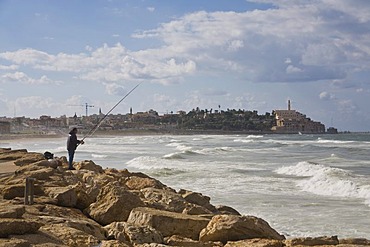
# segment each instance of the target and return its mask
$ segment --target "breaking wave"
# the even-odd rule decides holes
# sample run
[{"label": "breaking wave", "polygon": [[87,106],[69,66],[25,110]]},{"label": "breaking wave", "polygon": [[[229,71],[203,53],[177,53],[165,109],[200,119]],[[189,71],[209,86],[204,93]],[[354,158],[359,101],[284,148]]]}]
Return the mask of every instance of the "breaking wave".
[{"label": "breaking wave", "polygon": [[361,183],[361,179],[353,175],[349,172],[343,169],[324,166],[324,165],[307,162],[300,162],[293,166],[288,166],[280,168],[274,171],[279,174],[301,177],[306,179],[300,179],[296,184],[302,190],[311,193],[324,196],[355,198],[364,200],[366,204],[370,206],[370,185]]}]

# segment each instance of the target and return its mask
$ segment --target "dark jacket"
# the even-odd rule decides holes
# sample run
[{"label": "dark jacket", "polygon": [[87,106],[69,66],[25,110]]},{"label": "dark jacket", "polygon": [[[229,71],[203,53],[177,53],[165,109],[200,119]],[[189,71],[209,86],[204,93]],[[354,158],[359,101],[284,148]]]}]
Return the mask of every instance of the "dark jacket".
[{"label": "dark jacket", "polygon": [[75,133],[70,131],[69,136],[67,140],[67,150],[69,151],[76,150],[77,146],[82,142],[79,140],[77,140],[77,137]]}]

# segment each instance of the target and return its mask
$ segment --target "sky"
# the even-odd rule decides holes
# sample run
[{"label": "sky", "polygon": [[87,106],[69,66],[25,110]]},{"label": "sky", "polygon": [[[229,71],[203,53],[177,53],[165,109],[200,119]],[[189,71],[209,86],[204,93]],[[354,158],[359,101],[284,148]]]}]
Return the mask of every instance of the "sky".
[{"label": "sky", "polygon": [[130,0],[58,1],[54,0],[0,0],[0,117],[25,117],[37,118],[42,115],[57,117],[61,116],[86,115],[84,106],[88,105],[88,114],[106,113],[135,86],[141,84],[111,112],[125,114],[132,108],[133,113],[153,109],[162,114],[183,110],[187,112],[195,108],[219,110],[236,109],[257,110],[259,114],[287,108],[287,101],[291,100],[292,109],[307,115],[311,119],[336,128],[341,131],[370,131],[370,1],[364,0]]}]

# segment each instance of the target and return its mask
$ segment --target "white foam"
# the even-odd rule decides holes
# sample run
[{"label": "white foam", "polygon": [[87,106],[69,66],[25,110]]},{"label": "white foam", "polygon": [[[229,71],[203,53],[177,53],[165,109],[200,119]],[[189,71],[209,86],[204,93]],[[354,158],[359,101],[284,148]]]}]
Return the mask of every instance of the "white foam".
[{"label": "white foam", "polygon": [[90,155],[94,158],[106,158],[109,156],[107,155],[102,155],[96,154],[92,154]]},{"label": "white foam", "polygon": [[305,162],[299,162],[297,165],[284,167],[280,168],[274,171],[279,174],[291,175],[301,177],[308,177],[307,179],[299,180],[296,185],[302,190],[308,192],[318,195],[338,197],[353,198],[364,199],[366,204],[370,205],[370,185],[361,185],[352,174],[342,169],[324,166],[324,165]]}]

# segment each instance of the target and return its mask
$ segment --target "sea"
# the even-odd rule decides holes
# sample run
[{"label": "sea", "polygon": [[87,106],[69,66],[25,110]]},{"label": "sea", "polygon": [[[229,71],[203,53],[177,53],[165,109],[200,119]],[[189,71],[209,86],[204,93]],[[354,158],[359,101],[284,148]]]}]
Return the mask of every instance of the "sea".
[{"label": "sea", "polygon": [[[184,189],[199,192],[210,197],[212,205],[224,205],[231,206],[242,214],[260,217],[266,221],[276,230],[287,237],[328,236],[336,235],[340,238],[357,237],[370,238],[370,134],[348,133],[344,134],[307,135],[303,134],[279,135],[166,135],[98,136],[90,137],[85,140],[85,144],[78,147],[74,161],[91,160],[105,168],[127,169],[132,172],[142,172],[177,190]],[[48,151],[59,157],[66,156],[66,138],[43,138],[39,139],[23,139],[0,141],[0,147],[8,147],[43,153]]]}]

